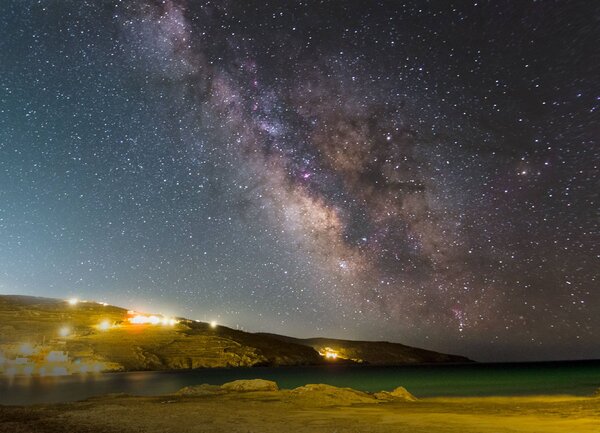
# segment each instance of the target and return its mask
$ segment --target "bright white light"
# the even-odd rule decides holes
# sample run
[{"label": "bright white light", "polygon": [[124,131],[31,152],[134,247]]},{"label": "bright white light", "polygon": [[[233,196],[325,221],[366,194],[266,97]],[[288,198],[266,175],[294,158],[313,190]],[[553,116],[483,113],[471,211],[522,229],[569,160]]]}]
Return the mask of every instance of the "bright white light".
[{"label": "bright white light", "polygon": [[78,298],[69,298],[67,302],[71,305],[77,305],[79,301]]},{"label": "bright white light", "polygon": [[324,352],[319,352],[321,356],[323,356],[327,359],[332,360],[336,360],[338,357],[338,353],[334,350],[330,348],[324,348]]},{"label": "bright white light", "polygon": [[161,318],[157,316],[153,315],[148,317],[150,323],[155,325],[160,323],[161,322]]},{"label": "bright white light", "polygon": [[63,326],[65,327],[60,328],[59,333],[60,336],[64,338],[69,336],[71,333],[71,329],[67,326]]},{"label": "bright white light", "polygon": [[150,324],[154,325],[161,324],[165,326],[173,326],[179,322],[175,319],[166,317],[162,317],[154,315],[149,316],[143,315],[138,314],[128,319],[131,324]]},{"label": "bright white light", "polygon": [[213,320],[213,321],[210,322],[210,327],[214,329],[215,328],[217,327],[217,322]]},{"label": "bright white light", "polygon": [[104,331],[108,330],[111,328],[111,324],[108,320],[104,320],[98,325],[98,329]]},{"label": "bright white light", "polygon": [[150,316],[140,315],[136,315],[136,316],[129,318],[129,322],[133,324],[151,324],[155,325],[161,323],[161,318],[157,316],[154,315]]}]

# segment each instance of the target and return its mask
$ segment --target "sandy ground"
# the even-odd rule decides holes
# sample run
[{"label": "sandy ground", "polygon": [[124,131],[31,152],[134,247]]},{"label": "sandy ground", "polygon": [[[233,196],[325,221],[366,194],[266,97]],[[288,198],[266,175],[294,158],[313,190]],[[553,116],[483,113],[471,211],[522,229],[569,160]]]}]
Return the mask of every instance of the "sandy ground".
[{"label": "sandy ground", "polygon": [[600,433],[600,398],[564,397],[530,397],[446,398],[424,399],[414,402],[399,401],[371,403],[352,403],[344,400],[339,405],[315,396],[301,398],[288,391],[268,391],[199,396],[186,396],[174,395],[155,397],[107,396],[69,404],[22,407],[0,406],[0,432],[20,433],[25,432],[112,432],[172,432],[176,433],[207,432],[279,433],[283,432],[372,433],[404,432],[425,433],[445,432],[468,433],[472,432],[507,433],[523,432]]}]

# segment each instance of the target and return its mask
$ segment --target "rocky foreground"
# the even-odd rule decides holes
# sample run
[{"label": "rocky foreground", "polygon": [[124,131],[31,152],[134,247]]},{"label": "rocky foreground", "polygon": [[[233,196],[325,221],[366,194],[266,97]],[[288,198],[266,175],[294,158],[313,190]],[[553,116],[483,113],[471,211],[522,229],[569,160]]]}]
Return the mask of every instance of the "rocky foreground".
[{"label": "rocky foreground", "polygon": [[0,432],[22,433],[81,432],[113,433],[146,432],[172,432],[183,433],[200,432],[257,433],[304,432],[353,433],[362,432],[379,433],[398,432],[429,433],[444,432],[467,433],[471,432],[492,433],[540,432],[551,433],[597,433],[600,429],[600,397],[547,396],[526,397],[446,398],[417,399],[402,387],[390,392],[370,394],[346,388],[338,388],[327,385],[308,385],[291,390],[280,390],[274,382],[259,380],[229,382],[221,386],[203,385],[185,388],[175,394],[156,397],[138,397],[122,395],[112,395],[69,404],[22,407],[0,406]]},{"label": "rocky foreground", "polygon": [[[15,361],[19,357],[21,363],[10,367],[15,374],[23,374],[25,369],[35,374],[43,368],[46,374],[56,371],[70,373],[77,365],[88,371],[109,370],[121,371],[190,369],[198,368],[302,365],[319,365],[327,362],[395,365],[413,363],[434,363],[469,362],[468,358],[444,354],[394,343],[380,342],[359,342],[329,339],[300,340],[273,334],[256,334],[183,318],[173,318],[154,324],[133,323],[130,319],[147,316],[126,309],[90,301],[80,301],[73,303],[63,300],[21,296],[0,296],[0,358]],[[6,362],[0,369],[8,370]],[[166,318],[151,316],[157,320]]]}]

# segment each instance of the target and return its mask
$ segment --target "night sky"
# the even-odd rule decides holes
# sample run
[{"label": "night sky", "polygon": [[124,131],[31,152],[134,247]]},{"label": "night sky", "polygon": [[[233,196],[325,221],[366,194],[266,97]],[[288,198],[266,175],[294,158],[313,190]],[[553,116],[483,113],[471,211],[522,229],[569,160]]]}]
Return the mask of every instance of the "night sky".
[{"label": "night sky", "polygon": [[93,299],[132,308],[218,322],[245,330],[277,332],[300,337],[319,336],[394,341],[489,361],[600,358],[599,210],[600,3],[592,1],[306,1],[4,0],[0,2],[0,293]]}]

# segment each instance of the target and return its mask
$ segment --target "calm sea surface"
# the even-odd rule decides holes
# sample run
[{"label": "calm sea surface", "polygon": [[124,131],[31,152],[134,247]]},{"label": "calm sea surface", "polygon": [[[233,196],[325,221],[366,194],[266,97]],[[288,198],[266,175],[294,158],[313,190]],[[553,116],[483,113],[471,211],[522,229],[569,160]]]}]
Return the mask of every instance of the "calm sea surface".
[{"label": "calm sea surface", "polygon": [[238,379],[262,378],[276,381],[281,388],[292,388],[310,383],[322,383],[368,391],[390,390],[402,385],[418,397],[441,396],[525,395],[542,394],[559,394],[590,395],[600,387],[600,361],[572,362],[449,365],[441,366],[431,365],[392,367],[358,367],[343,366],[225,369],[213,369],[178,372],[139,372],[43,378],[0,378],[0,404],[30,404],[73,401],[109,393],[125,393],[135,395],[154,395],[171,393],[185,386],[205,383],[218,384]]}]

